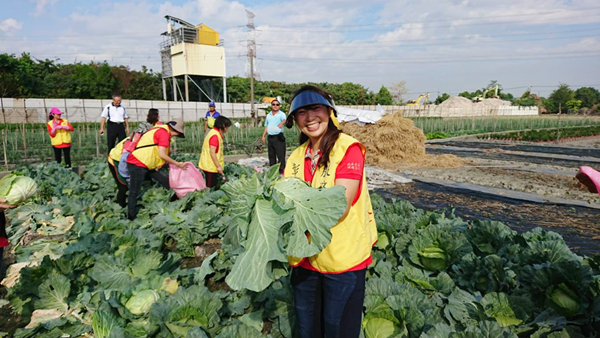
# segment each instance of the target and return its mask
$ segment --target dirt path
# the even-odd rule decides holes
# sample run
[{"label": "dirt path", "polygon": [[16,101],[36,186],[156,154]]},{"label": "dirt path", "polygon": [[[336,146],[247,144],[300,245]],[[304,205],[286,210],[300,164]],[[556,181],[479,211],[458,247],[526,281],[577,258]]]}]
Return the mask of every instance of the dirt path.
[{"label": "dirt path", "polygon": [[[444,169],[436,168],[411,168],[403,169],[402,172],[407,174],[435,179],[476,184],[532,193],[545,196],[550,196],[584,201],[592,203],[600,203],[600,195],[590,193],[573,177],[578,170],[555,167],[549,167],[565,173],[572,172],[571,176],[544,173],[539,171],[529,171],[518,163],[504,162],[495,166],[488,161],[469,160],[470,166]],[[539,168],[529,168],[535,170]]]},{"label": "dirt path", "polygon": [[[586,165],[581,159],[588,159],[592,161],[589,165],[598,169],[600,138],[561,143],[560,145],[529,144],[521,143],[507,144],[494,141],[486,142],[479,140],[448,142],[440,142],[428,146],[427,152],[433,154],[454,154],[465,160],[466,165],[460,168],[415,168],[397,167],[397,173],[437,180],[472,184],[478,186],[500,188],[537,195],[542,199],[546,197],[554,197],[596,204],[600,204],[600,195],[588,192],[574,177],[580,165]],[[445,208],[454,208],[457,215],[467,219],[489,219],[503,222],[518,231],[526,231],[538,226],[561,233],[571,248],[581,253],[590,254],[600,254],[600,210],[587,207],[532,203],[520,201],[501,196],[421,182],[414,182],[378,190],[383,196],[406,199],[417,207],[430,210]]]}]

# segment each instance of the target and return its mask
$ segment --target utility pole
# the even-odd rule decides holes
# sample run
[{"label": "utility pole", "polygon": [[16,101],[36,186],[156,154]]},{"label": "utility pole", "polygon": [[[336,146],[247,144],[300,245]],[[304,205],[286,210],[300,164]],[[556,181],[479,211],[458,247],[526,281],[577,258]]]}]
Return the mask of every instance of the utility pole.
[{"label": "utility pole", "polygon": [[256,48],[255,35],[255,26],[253,20],[255,16],[251,11],[246,10],[246,14],[248,19],[248,22],[246,26],[248,29],[249,37],[247,41],[247,45],[249,61],[250,74],[250,89],[251,111],[251,117],[254,123],[255,122],[256,116],[254,92],[254,61]]},{"label": "utility pole", "polygon": [[250,64],[250,89],[251,109],[251,115],[252,119],[256,119],[255,112],[255,108],[254,87],[254,65],[253,67],[254,59],[253,50],[251,49],[249,50]]}]

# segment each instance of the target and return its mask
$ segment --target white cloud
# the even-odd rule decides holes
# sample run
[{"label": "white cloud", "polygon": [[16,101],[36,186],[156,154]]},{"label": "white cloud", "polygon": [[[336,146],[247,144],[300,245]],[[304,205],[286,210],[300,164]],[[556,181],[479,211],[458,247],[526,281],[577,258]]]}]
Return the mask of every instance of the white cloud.
[{"label": "white cloud", "polygon": [[[597,38],[583,36],[597,36],[600,9],[581,11],[586,8],[597,7],[597,0],[574,0],[569,4],[556,0],[507,0],[501,4],[492,0],[472,1],[463,0],[443,1],[424,0],[416,2],[345,0],[312,0],[298,1],[288,0],[275,5],[258,3],[249,8],[255,15],[258,67],[263,79],[291,82],[358,82],[376,91],[381,86],[404,80],[413,91],[465,91],[485,86],[491,79],[499,80],[505,87],[544,82],[555,83],[554,76],[561,76],[561,81],[587,82],[600,76],[600,59],[564,58],[553,60],[536,60],[536,56],[551,57],[558,54],[575,56],[599,51],[600,43]],[[54,38],[24,38],[17,41],[3,42],[0,38],[0,50],[15,53],[31,51],[34,56],[51,58],[55,56],[66,62],[95,60],[127,65],[137,70],[143,65],[160,71],[159,45],[166,27],[165,14],[179,17],[194,24],[203,23],[218,31],[225,41],[228,75],[244,75],[246,60],[246,7],[238,0],[190,0],[176,4],[168,2],[155,6],[145,1],[125,0],[76,8],[66,19],[55,19],[50,16],[42,20],[57,20],[55,27],[60,27]],[[0,22],[0,33],[14,32],[23,27],[19,16]],[[127,18],[111,26],[116,13]],[[55,0],[38,0],[44,9]],[[576,33],[564,33],[583,28],[588,31]],[[526,62],[510,59],[529,58]],[[473,59],[493,60],[486,62]]]},{"label": "white cloud", "polygon": [[399,40],[420,40],[423,36],[423,23],[409,23],[403,25],[399,28],[381,35],[377,36],[376,39],[379,42],[396,42]]},{"label": "white cloud", "polygon": [[0,22],[0,31],[4,32],[5,34],[10,35],[14,33],[16,31],[22,29],[23,25],[23,23],[16,20],[12,18],[8,18]]},{"label": "white cloud", "polygon": [[32,13],[35,17],[40,16],[46,12],[46,6],[50,4],[51,5],[55,4],[57,0],[30,0],[30,2],[34,2],[36,5],[34,12]]}]

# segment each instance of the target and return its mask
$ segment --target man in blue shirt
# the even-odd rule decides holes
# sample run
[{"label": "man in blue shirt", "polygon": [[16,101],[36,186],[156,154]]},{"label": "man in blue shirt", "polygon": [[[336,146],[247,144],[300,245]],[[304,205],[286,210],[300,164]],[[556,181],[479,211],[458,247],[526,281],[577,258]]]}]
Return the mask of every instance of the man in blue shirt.
[{"label": "man in blue shirt", "polygon": [[269,165],[272,166],[279,162],[280,164],[279,170],[281,174],[285,168],[286,158],[286,147],[285,138],[282,130],[286,120],[286,114],[280,110],[280,102],[276,99],[271,102],[272,112],[267,115],[265,121],[265,128],[262,137],[262,143],[266,142],[265,137],[268,133],[268,149]]}]

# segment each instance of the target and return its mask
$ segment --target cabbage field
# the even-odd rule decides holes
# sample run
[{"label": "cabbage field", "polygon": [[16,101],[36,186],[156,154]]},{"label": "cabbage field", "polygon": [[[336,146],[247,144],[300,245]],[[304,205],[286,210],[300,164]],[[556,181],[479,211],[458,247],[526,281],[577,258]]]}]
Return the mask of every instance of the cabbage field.
[{"label": "cabbage field", "polygon": [[[317,191],[297,179],[280,179],[276,167],[262,174],[238,165],[226,165],[227,182],[220,190],[195,192],[171,203],[172,192],[147,183],[137,220],[125,220],[126,211],[114,203],[116,187],[104,161],[89,162],[82,177],[55,164],[40,165],[19,170],[37,182],[39,193],[26,204],[7,212],[11,254],[6,257],[12,264],[3,283],[8,291],[0,306],[10,307],[21,328],[7,334],[17,337],[196,337],[287,337],[294,337],[295,317],[286,254],[304,257],[320,252],[331,240],[330,228],[345,209],[345,199],[339,187]],[[453,215],[452,210],[431,212],[417,209],[404,200],[386,200],[373,194],[372,199],[379,235],[373,254],[374,262],[368,270],[362,327],[364,338],[405,337],[413,338],[472,337],[529,337],[533,338],[596,337],[600,329],[600,259],[575,255],[558,234],[538,228],[520,235],[505,225],[494,221],[465,221]],[[306,240],[305,231],[311,232],[311,243]]]}]

